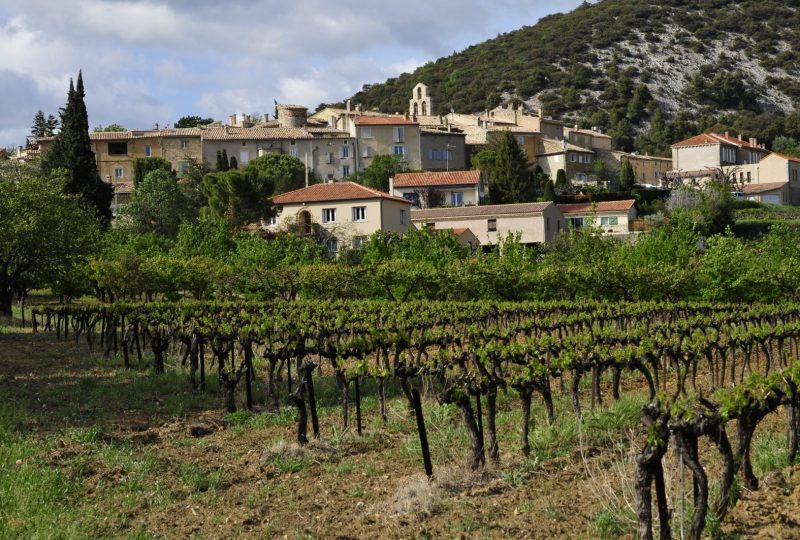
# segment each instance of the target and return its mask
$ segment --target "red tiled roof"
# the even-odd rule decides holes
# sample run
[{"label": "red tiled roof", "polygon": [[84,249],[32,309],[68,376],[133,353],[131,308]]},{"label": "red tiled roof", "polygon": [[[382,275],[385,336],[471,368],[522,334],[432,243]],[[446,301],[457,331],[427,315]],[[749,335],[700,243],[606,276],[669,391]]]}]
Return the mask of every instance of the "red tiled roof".
[{"label": "red tiled roof", "polygon": [[394,177],[394,187],[442,186],[451,185],[477,185],[480,181],[481,173],[477,170],[471,170],[469,171],[429,172],[398,173]]},{"label": "red tiled roof", "polygon": [[379,198],[393,200],[411,205],[410,201],[392,196],[387,193],[372,189],[353,182],[336,182],[330,183],[316,184],[279,195],[273,198],[273,204],[292,204],[350,200],[374,199]]},{"label": "red tiled roof", "polygon": [[411,217],[413,221],[423,221],[428,219],[474,217],[493,216],[515,214],[540,213],[553,203],[548,202],[543,203],[524,203],[478,206],[469,206],[453,208],[441,208],[421,210],[411,210]]},{"label": "red tiled roof", "polygon": [[774,182],[758,184],[749,184],[743,187],[742,192],[746,194],[754,194],[767,192],[783,188],[789,182],[783,181],[785,182]]},{"label": "red tiled roof", "polygon": [[591,203],[593,202],[566,204],[558,204],[557,207],[563,214],[584,213],[594,211],[599,212],[614,212],[627,211],[635,204],[635,200],[621,200],[619,201],[610,201]]},{"label": "red tiled roof", "polygon": [[712,133],[703,133],[672,145],[672,148],[712,144],[726,144],[759,150],[767,151],[759,147],[751,145],[749,142],[728,135]]},{"label": "red tiled roof", "polygon": [[392,116],[386,115],[388,116],[361,116],[355,121],[356,125],[418,125],[418,123],[401,115],[396,115]]}]

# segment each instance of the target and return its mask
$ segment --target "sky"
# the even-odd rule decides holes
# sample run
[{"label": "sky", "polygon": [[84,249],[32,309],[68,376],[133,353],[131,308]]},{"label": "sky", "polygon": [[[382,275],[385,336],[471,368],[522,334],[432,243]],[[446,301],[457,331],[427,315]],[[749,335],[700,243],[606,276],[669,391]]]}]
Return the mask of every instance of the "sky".
[{"label": "sky", "polygon": [[170,125],[182,116],[194,114],[225,121],[229,115],[273,113],[274,102],[300,104],[314,110],[320,102],[338,102],[357,92],[365,84],[379,82],[508,31],[533,24],[547,14],[573,10],[582,0],[406,0],[402,2],[359,0],[116,0],[0,0],[0,147],[23,145],[37,109],[56,116],[65,102],[70,78],[83,71],[90,127],[117,123],[131,130]]}]

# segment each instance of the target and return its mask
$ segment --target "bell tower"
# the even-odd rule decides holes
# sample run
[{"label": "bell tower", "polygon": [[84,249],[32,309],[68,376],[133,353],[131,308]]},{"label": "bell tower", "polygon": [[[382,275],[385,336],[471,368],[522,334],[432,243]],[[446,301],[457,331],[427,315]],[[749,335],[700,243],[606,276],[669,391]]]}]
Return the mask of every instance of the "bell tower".
[{"label": "bell tower", "polygon": [[418,115],[425,116],[432,115],[431,99],[428,93],[428,87],[422,83],[418,83],[412,91],[412,98],[410,99],[409,112],[410,115]]}]

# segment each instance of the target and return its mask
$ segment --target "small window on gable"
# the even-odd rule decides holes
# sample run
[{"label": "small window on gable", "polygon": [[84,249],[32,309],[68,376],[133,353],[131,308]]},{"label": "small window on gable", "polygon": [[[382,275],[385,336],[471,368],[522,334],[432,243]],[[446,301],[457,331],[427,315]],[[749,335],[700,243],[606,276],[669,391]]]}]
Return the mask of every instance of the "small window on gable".
[{"label": "small window on gable", "polygon": [[496,232],[497,230],[497,220],[495,219],[488,219],[487,224],[487,228],[488,232]]},{"label": "small window on gable", "polygon": [[145,158],[146,157],[151,157],[152,155],[152,149],[150,145],[146,145],[144,149]]},{"label": "small window on gable", "polygon": [[183,149],[187,149],[189,145],[189,144],[188,140],[181,140],[181,148]]}]

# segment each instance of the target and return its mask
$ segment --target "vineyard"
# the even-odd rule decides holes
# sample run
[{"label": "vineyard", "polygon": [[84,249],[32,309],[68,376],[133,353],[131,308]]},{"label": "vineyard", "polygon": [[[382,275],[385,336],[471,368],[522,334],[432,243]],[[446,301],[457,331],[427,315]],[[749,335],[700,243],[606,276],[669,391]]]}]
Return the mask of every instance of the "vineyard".
[{"label": "vineyard", "polygon": [[[368,386],[376,391],[384,427],[387,421],[387,389],[396,387],[415,421],[423,460],[418,467],[435,480],[438,466],[430,457],[425,410],[433,401],[457,408],[469,441],[468,470],[501,465],[497,422],[499,396],[516,401],[521,412],[518,445],[502,450],[528,455],[532,403],[542,400],[547,424],[557,422],[554,395],[566,395],[577,418],[633,393],[647,396],[640,415],[645,435],[635,457],[635,507],[639,538],[671,538],[675,505],[665,489],[665,455],[672,450],[691,476],[691,513],[683,537],[700,538],[710,516],[720,523],[729,511],[733,485],[758,490],[751,448],[755,430],[763,420],[785,413],[789,463],[795,461],[800,443],[800,362],[800,306],[629,303],[607,304],[336,301],[322,302],[142,304],[70,306],[34,310],[30,322],[35,333],[51,333],[107,355],[121,356],[126,367],[152,361],[152,372],[163,373],[168,359],[187,367],[189,389],[201,393],[212,376],[216,378],[229,414],[241,407],[263,411],[292,406],[296,415],[296,442],[303,447],[321,435],[315,386],[332,378],[340,395],[340,428],[363,434],[362,403]],[[714,478],[708,463],[701,462],[701,448],[713,448]]]}]

